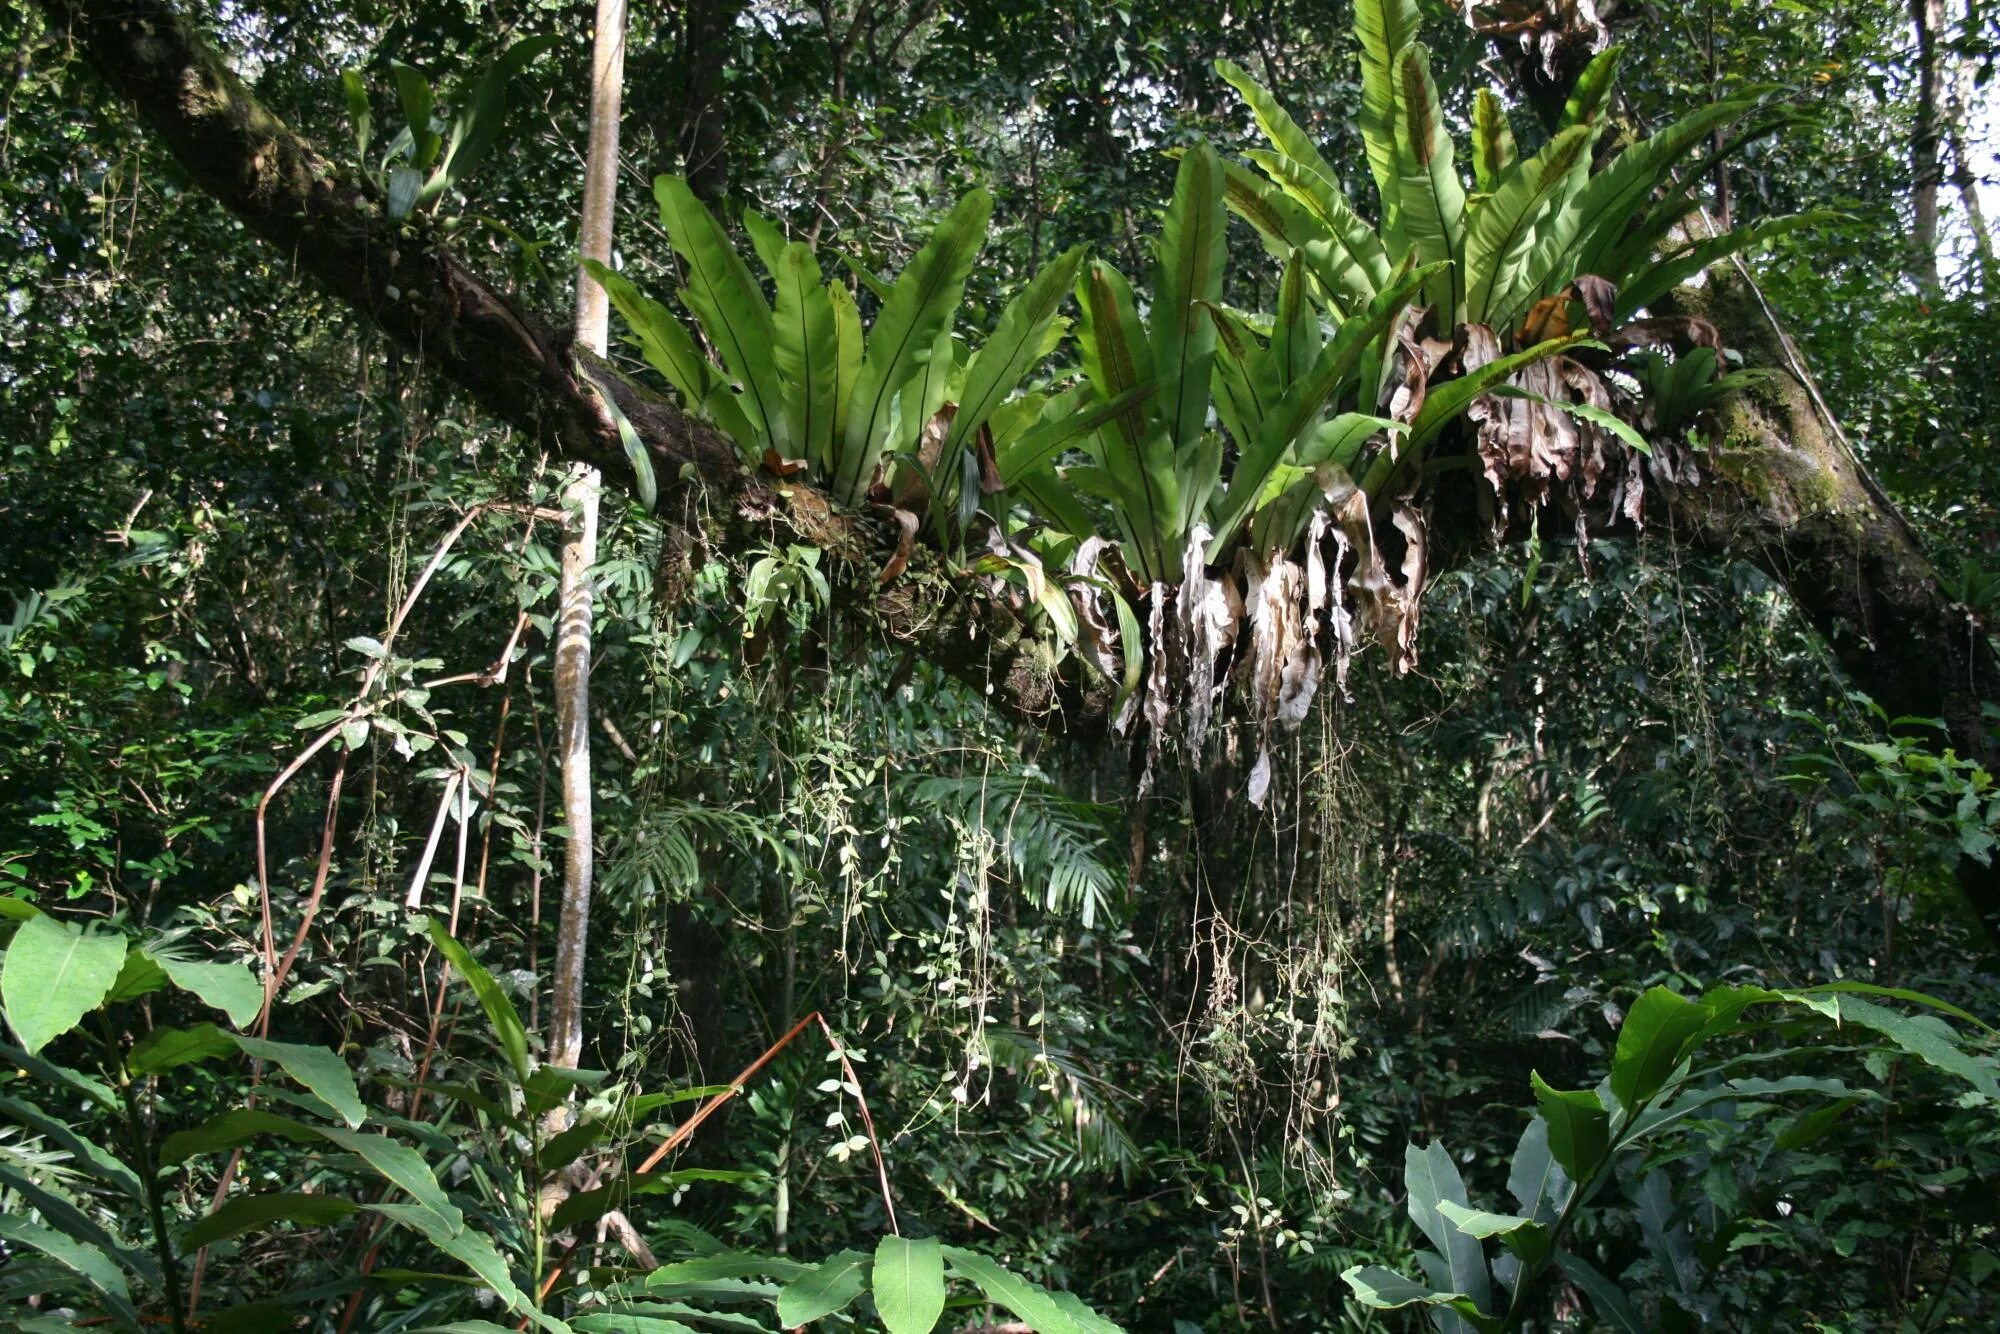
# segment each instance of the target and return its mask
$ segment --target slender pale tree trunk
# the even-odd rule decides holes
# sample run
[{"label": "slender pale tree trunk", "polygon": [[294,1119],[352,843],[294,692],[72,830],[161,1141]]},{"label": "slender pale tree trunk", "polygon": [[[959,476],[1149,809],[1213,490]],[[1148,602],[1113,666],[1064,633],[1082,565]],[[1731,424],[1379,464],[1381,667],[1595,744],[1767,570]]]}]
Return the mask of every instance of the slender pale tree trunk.
[{"label": "slender pale tree trunk", "polygon": [[1912,224],[1910,274],[1925,291],[1938,288],[1939,187],[1944,178],[1941,142],[1945,56],[1942,49],[1945,21],[1945,0],[1909,0],[1915,34],[1918,82],[1917,101],[1911,145]]},{"label": "slender pale tree trunk", "polygon": [[1972,61],[1955,57],[1946,110],[1946,129],[1952,160],[1952,181],[1961,199],[1982,294],[1990,298],[2000,291],[2000,258],[1996,258],[1995,236],[1984,210],[1979,192],[1981,183],[1973,162],[1973,145],[1968,142],[1968,124],[1975,97]]},{"label": "slender pale tree trunk", "polygon": [[[563,891],[559,920],[548,1048],[550,1062],[572,1068],[579,1064],[583,1047],[582,998],[593,873],[593,843],[589,692],[593,605],[589,571],[595,561],[600,477],[595,469],[581,468],[564,491],[573,526],[562,552],[555,682],[565,822],[568,828]],[[614,211],[626,16],[626,0],[599,0],[593,54],[590,122],[579,247],[584,258],[609,262]],[[576,330],[578,342],[601,356],[608,345],[608,296],[581,268],[577,277]]]}]

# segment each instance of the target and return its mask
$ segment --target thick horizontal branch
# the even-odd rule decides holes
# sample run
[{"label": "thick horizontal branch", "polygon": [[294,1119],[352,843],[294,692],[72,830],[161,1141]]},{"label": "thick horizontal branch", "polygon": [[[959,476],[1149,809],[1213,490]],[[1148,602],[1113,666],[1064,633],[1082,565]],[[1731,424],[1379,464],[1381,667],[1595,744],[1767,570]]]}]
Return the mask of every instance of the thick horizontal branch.
[{"label": "thick horizontal branch", "polygon": [[92,68],[139,113],[198,186],[377,328],[415,352],[501,420],[557,458],[591,464],[622,485],[633,479],[614,424],[574,368],[581,359],[617,398],[650,453],[662,511],[724,546],[796,541],[828,552],[840,593],[887,636],[954,675],[987,688],[998,708],[1056,730],[1095,732],[1107,723],[1110,687],[1072,657],[1060,664],[1009,609],[919,550],[904,575],[881,588],[874,577],[895,548],[873,525],[841,511],[813,487],[750,470],[728,438],[577,348],[568,331],[521,307],[462,263],[424,220],[391,220],[380,198],[273,115],[166,0],[43,0],[54,27],[69,33]]}]

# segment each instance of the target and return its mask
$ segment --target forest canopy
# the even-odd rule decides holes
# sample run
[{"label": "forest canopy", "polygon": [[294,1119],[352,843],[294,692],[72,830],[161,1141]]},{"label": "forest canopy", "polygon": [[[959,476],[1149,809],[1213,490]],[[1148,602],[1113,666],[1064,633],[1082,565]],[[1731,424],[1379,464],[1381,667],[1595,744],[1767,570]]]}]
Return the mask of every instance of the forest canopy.
[{"label": "forest canopy", "polygon": [[6,0],[13,58],[0,137],[0,268],[0,1294],[11,1328],[354,1331],[1676,1329],[1978,1330],[2000,1321],[2000,636],[1999,17],[1979,0],[1509,0],[1006,4],[905,0],[215,5],[203,0]]}]

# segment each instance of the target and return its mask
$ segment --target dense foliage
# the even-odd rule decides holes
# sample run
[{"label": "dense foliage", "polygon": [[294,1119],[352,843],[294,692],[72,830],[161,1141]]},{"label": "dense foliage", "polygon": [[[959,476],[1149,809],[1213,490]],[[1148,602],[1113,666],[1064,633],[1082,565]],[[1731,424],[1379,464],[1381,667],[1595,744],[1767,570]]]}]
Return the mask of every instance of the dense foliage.
[{"label": "dense foliage", "polygon": [[[1098,1328],[1989,1328],[2000,1316],[2000,972],[1952,877],[1997,851],[2000,789],[1929,720],[1892,718],[1857,691],[1769,574],[1631,527],[1630,480],[1691,479],[1729,448],[1706,411],[1754,379],[1670,289],[1753,241],[1760,291],[1984,636],[1999,598],[1992,236],[1960,206],[1917,258],[1912,136],[1975,141],[2000,33],[1989,7],[1945,5],[1924,56],[1896,3],[1596,5],[1623,46],[1551,99],[1534,36],[1592,6],[694,1],[632,16],[617,258],[603,273],[629,334],[609,370],[664,386],[765,472],[820,485],[938,562],[853,573],[813,546],[712,544],[648,482],[605,501],[591,673],[597,854],[582,1071],[543,1059],[564,839],[552,665],[565,475],[218,208],[84,66],[44,10],[11,0],[0,254],[0,941],[0,1298],[19,1327],[266,1329]],[[573,8],[392,1],[213,11],[199,18],[268,105],[534,308],[568,307],[588,25]],[[1107,738],[1024,722],[839,608],[841,584],[899,577],[975,583],[1105,680],[1133,722]],[[1425,573],[1419,510],[1460,478],[1481,479],[1476,553]],[[1925,122],[1922,60],[1971,102]],[[1329,603],[1306,593],[1320,543],[1337,546]]]}]

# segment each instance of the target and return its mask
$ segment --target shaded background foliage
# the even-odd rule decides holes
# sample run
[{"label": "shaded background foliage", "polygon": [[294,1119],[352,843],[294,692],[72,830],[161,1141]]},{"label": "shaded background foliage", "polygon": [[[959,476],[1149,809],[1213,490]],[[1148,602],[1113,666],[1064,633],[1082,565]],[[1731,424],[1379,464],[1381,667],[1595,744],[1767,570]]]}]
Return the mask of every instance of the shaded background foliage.
[{"label": "shaded background foliage", "polygon": [[[1594,1079],[1621,1008],[1652,982],[1865,980],[1925,988],[1991,1015],[1996,979],[1956,906],[1948,868],[1991,833],[1924,744],[1892,741],[1779,594],[1747,567],[1682,558],[1669,532],[1633,546],[1546,541],[1491,553],[1432,589],[1415,679],[1367,661],[1345,701],[1325,691],[1262,816],[1241,800],[1250,739],[1135,805],[1126,756],[1021,730],[796,592],[745,650],[746,585],[809,560],[802,552],[703,551],[635,510],[612,507],[595,664],[602,883],[586,1063],[661,1079],[719,1080],[816,1006],[856,1048],[904,1208],[948,1236],[1007,1239],[1010,1261],[1140,1328],[1346,1327],[1339,1270],[1405,1250],[1397,1165],[1405,1139],[1447,1132],[1475,1182],[1501,1182],[1531,1067],[1573,1084]],[[409,358],[387,347],[184,182],[29,10],[10,2],[0,237],[0,469],[0,888],[44,902],[184,931],[221,953],[246,952],[257,928],[249,812],[310,716],[344,701],[363,656],[457,512],[480,501],[547,504],[556,478]],[[1212,65],[1235,59],[1298,111],[1336,163],[1359,163],[1346,5],[684,2],[634,16],[621,256],[642,281],[670,263],[644,183],[671,169],[877,271],[899,265],[933,213],[975,181],[995,190],[996,222],[972,289],[989,306],[1067,246],[1086,241],[1134,271],[1183,143],[1243,144],[1249,124]],[[1729,168],[1726,204],[1738,221],[1832,204],[1851,218],[1834,233],[1784,239],[1758,272],[1837,411],[1980,616],[1993,610],[1999,324],[1975,262],[1930,291],[1908,279],[1912,79],[1902,4],[1767,5],[1618,5],[1632,132],[1750,81],[1796,88],[1798,122]],[[496,509],[452,553],[398,641],[414,681],[484,670],[526,613],[525,650],[500,684],[456,683],[376,729],[354,760],[324,914],[289,988],[285,1025],[390,1075],[407,1070],[429,1017],[401,907],[448,768],[494,773],[469,832],[479,871],[462,934],[531,1001],[550,948],[553,525]],[[1592,1243],[1668,1325],[1980,1329],[1995,1318],[1994,1128],[1909,1072],[1894,1111],[1778,1154],[1751,1154],[1756,1122],[1720,1123],[1683,1169],[1696,1232],[1745,1200],[1784,1224],[1712,1257],[1695,1291],[1670,1284],[1631,1203],[1609,1211]],[[394,122],[388,60],[465,84],[513,38],[554,33],[565,44],[521,79],[505,143],[452,203],[466,248],[542,308],[565,306],[583,135],[575,6],[391,3],[231,11],[216,31],[271,106],[327,146],[352,144],[338,75],[362,69],[381,125]],[[704,1184],[647,1211],[817,1257],[880,1216],[866,1157],[835,1154],[817,1057],[797,1055],[710,1129],[691,1161],[754,1169],[749,1185]],[[314,873],[326,775],[314,769],[272,808],[281,937]],[[1433,24],[1443,85],[1468,102],[1487,49],[1440,9]],[[1990,75],[1995,18],[1975,5],[1953,49]],[[1253,304],[1275,277],[1239,228],[1231,280]]]}]

